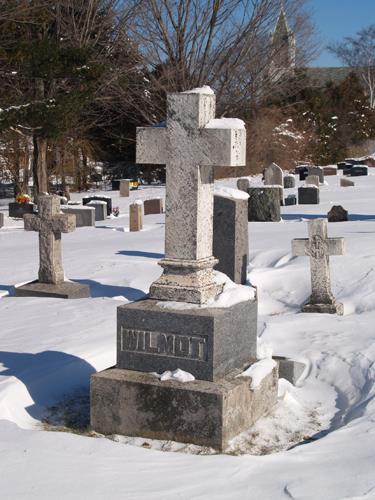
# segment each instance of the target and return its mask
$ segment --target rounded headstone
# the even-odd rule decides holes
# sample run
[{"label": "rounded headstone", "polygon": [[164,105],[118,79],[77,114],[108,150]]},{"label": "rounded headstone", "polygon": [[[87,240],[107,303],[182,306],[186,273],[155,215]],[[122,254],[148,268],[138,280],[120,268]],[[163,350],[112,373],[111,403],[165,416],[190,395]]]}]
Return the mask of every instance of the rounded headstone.
[{"label": "rounded headstone", "polygon": [[265,187],[250,187],[248,191],[249,195],[248,210],[248,220],[255,222],[277,222],[281,220],[280,211],[280,191],[279,187],[263,186]]},{"label": "rounded headstone", "polygon": [[328,213],[327,218],[328,216],[328,222],[339,222],[348,221],[348,211],[344,209],[341,205],[334,205]]},{"label": "rounded headstone", "polygon": [[237,181],[237,188],[242,191],[247,192],[250,186],[250,182],[248,178],[239,178]]}]

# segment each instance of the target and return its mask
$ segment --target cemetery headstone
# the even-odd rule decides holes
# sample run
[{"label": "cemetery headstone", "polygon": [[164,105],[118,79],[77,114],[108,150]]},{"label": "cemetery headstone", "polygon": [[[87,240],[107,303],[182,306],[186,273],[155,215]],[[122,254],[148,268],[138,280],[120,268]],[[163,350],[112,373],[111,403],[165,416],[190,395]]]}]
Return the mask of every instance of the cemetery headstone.
[{"label": "cemetery headstone", "polygon": [[302,311],[305,312],[338,314],[342,315],[344,311],[342,303],[336,302],[331,290],[329,263],[329,256],[344,254],[344,238],[328,238],[328,222],[324,219],[315,219],[308,222],[309,239],[296,239],[292,241],[292,250],[293,256],[310,256],[311,277],[312,293],[308,303],[303,306]]},{"label": "cemetery headstone", "polygon": [[25,214],[24,219],[25,231],[39,231],[39,262],[40,260],[38,280],[15,288],[15,296],[31,296],[65,298],[84,298],[90,296],[90,290],[88,286],[83,284],[65,281],[62,262],[61,247],[61,233],[67,233],[75,230],[75,217],[71,214],[64,214],[60,213],[60,201],[58,196],[52,195],[39,195],[38,200],[38,215]]},{"label": "cemetery headstone", "polygon": [[308,175],[305,180],[306,185],[315,185],[318,189],[320,185],[319,176],[315,175]]},{"label": "cemetery headstone", "polygon": [[298,173],[300,182],[301,181],[304,181],[308,175],[308,166],[300,166],[296,168],[296,173]]},{"label": "cemetery headstone", "polygon": [[107,203],[103,201],[99,200],[92,200],[86,205],[95,209],[95,221],[101,221],[106,220],[107,216]]},{"label": "cemetery headstone", "polygon": [[364,165],[354,165],[351,170],[351,176],[367,176],[368,174],[368,167]]},{"label": "cemetery headstone", "polygon": [[239,178],[237,181],[237,187],[238,189],[247,193],[250,186],[250,182],[248,178]]},{"label": "cemetery headstone", "polygon": [[4,225],[4,215],[1,211],[0,213],[0,227],[1,229]]},{"label": "cemetery headstone", "polygon": [[95,216],[96,212],[94,206],[70,205],[62,206],[61,205],[61,209],[64,214],[70,214],[76,216],[76,227],[95,227]]},{"label": "cemetery headstone", "polygon": [[140,200],[136,200],[135,202],[129,205],[129,230],[130,232],[134,232],[139,231],[143,229],[143,202]]},{"label": "cemetery headstone", "polygon": [[289,206],[296,205],[297,203],[297,196],[294,194],[289,194],[285,199],[285,206]]},{"label": "cemetery headstone", "polygon": [[292,384],[295,385],[303,373],[306,367],[305,364],[291,359],[279,356],[274,356],[273,359],[278,363],[279,373],[279,377],[284,379],[288,381]]},{"label": "cemetery headstone", "polygon": [[347,165],[347,163],[345,162],[338,162],[337,165],[337,169],[340,170],[344,170],[344,169]]},{"label": "cemetery headstone", "polygon": [[213,256],[218,259],[218,263],[215,267],[215,269],[225,274],[234,282],[238,284],[246,284],[247,278],[248,254],[249,250],[248,235],[248,201],[249,195],[237,190],[228,191],[223,194],[215,194],[214,199],[213,245]]},{"label": "cemetery headstone", "polygon": [[121,179],[120,182],[120,197],[129,197],[130,191],[130,179]]},{"label": "cemetery headstone", "polygon": [[144,201],[144,215],[157,214],[162,214],[163,212],[163,199],[161,198],[155,198],[153,199],[149,199]]},{"label": "cemetery headstone", "polygon": [[253,222],[278,222],[281,220],[280,209],[280,196],[279,187],[267,186],[263,186],[261,187],[250,187],[248,190],[249,197],[248,206],[248,221]]},{"label": "cemetery headstone", "polygon": [[286,189],[295,188],[296,183],[295,182],[295,176],[293,175],[285,175],[283,180],[284,184],[284,188]]},{"label": "cemetery headstone", "polygon": [[[106,434],[120,434],[178,441],[224,449],[230,439],[253,424],[256,419],[268,412],[276,400],[277,390],[277,365],[271,364],[259,386],[250,388],[249,379],[239,376],[256,356],[257,299],[251,294],[239,302],[221,301],[223,287],[222,276],[212,270],[218,261],[213,256],[213,167],[218,166],[240,166],[245,164],[245,130],[241,121],[228,119],[215,119],[215,96],[208,87],[194,91],[167,95],[167,115],[166,126],[137,129],[137,163],[167,164],[165,257],[161,262],[164,273],[150,288],[150,298],[118,307],[117,366],[94,375],[91,379],[91,426],[97,431]],[[164,381],[151,372],[161,373],[180,369],[188,373],[188,381],[194,376],[197,380],[184,382],[174,380]],[[176,301],[190,303],[176,305]]]},{"label": "cemetery headstone", "polygon": [[348,211],[344,209],[341,205],[334,205],[331,209],[327,214],[328,222],[341,222],[348,221]]},{"label": "cemetery headstone", "polygon": [[331,166],[327,166],[323,167],[323,172],[324,176],[332,176],[337,175],[337,166],[329,165]]},{"label": "cemetery headstone", "polygon": [[314,185],[315,186],[310,185],[312,186],[300,187],[298,189],[298,203],[301,204],[319,204],[320,202],[320,190]]},{"label": "cemetery headstone", "polygon": [[120,187],[120,179],[112,179],[111,182],[111,189],[114,191],[119,191]]},{"label": "cemetery headstone", "polygon": [[308,175],[310,176],[317,175],[319,178],[319,182],[323,184],[324,182],[324,175],[323,168],[321,167],[314,166],[312,167],[308,167]]},{"label": "cemetery headstone", "polygon": [[352,164],[347,164],[345,168],[343,170],[343,175],[348,176],[350,176],[352,172],[353,166]]},{"label": "cemetery headstone", "polygon": [[354,181],[344,178],[340,178],[340,186],[343,187],[351,187],[355,186],[355,185]]},{"label": "cemetery headstone", "polygon": [[273,163],[265,169],[263,174],[264,176],[264,184],[267,185],[274,185],[283,186],[283,172],[281,168],[277,165]]},{"label": "cemetery headstone", "polygon": [[12,202],[10,203],[9,204],[9,217],[22,219],[25,214],[31,214],[36,213],[37,207],[37,205],[33,203],[22,203]]},{"label": "cemetery headstone", "polygon": [[111,215],[112,211],[112,198],[108,196],[105,196],[94,195],[90,196],[86,196],[82,198],[82,204],[85,205],[94,200],[105,201],[107,204],[107,216]]}]

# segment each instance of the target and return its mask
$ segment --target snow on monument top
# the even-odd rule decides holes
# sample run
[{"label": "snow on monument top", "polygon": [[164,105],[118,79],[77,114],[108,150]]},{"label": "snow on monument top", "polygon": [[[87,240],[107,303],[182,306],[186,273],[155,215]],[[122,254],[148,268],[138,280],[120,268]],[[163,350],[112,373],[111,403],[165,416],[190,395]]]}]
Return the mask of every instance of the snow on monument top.
[{"label": "snow on monument top", "polygon": [[188,91],[183,92],[183,94],[199,94],[210,95],[214,95],[214,92],[209,86],[205,85],[205,86],[192,89]]},{"label": "snow on monument top", "polygon": [[234,118],[213,118],[215,119],[212,119],[206,124],[205,128],[212,129],[245,129],[245,124],[242,119]]}]

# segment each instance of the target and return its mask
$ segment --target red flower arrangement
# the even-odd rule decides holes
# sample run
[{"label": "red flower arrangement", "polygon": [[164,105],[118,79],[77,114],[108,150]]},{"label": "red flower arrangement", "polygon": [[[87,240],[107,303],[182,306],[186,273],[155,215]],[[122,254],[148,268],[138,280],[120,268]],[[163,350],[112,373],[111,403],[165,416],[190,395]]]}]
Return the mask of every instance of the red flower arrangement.
[{"label": "red flower arrangement", "polygon": [[31,198],[26,194],[20,193],[22,194],[17,195],[16,200],[17,203],[22,204],[26,204],[31,202]]}]

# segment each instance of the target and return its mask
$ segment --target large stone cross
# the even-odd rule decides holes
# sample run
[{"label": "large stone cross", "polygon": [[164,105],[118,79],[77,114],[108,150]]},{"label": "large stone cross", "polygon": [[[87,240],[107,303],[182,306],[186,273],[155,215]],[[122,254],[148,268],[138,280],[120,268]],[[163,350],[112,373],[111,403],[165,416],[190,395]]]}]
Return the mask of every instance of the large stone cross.
[{"label": "large stone cross", "polygon": [[293,256],[310,256],[312,294],[308,303],[301,309],[306,312],[332,313],[343,314],[343,305],[336,302],[331,290],[329,263],[329,256],[344,254],[344,238],[328,238],[328,224],[326,219],[315,219],[308,222],[309,239],[294,239],[292,242],[292,250]]},{"label": "large stone cross", "polygon": [[71,214],[64,214],[60,213],[60,197],[52,195],[40,195],[38,198],[38,215],[28,214],[24,215],[24,226],[27,231],[39,231],[39,257],[40,261],[39,274],[39,282],[44,283],[58,284],[64,282],[64,273],[62,264],[61,245],[61,232],[67,233],[74,231],[76,227],[75,215]]},{"label": "large stone cross", "polygon": [[212,248],[213,234],[213,166],[241,166],[245,164],[246,132],[242,121],[234,119],[225,119],[215,120],[215,95],[209,87],[188,92],[169,94],[167,98],[167,119],[165,125],[145,128],[137,128],[137,163],[166,164],[166,204],[165,257],[160,263],[164,270],[162,276],[150,286],[150,297],[155,299],[203,303],[221,292],[222,286],[215,282],[213,268],[217,261],[213,256]]}]

